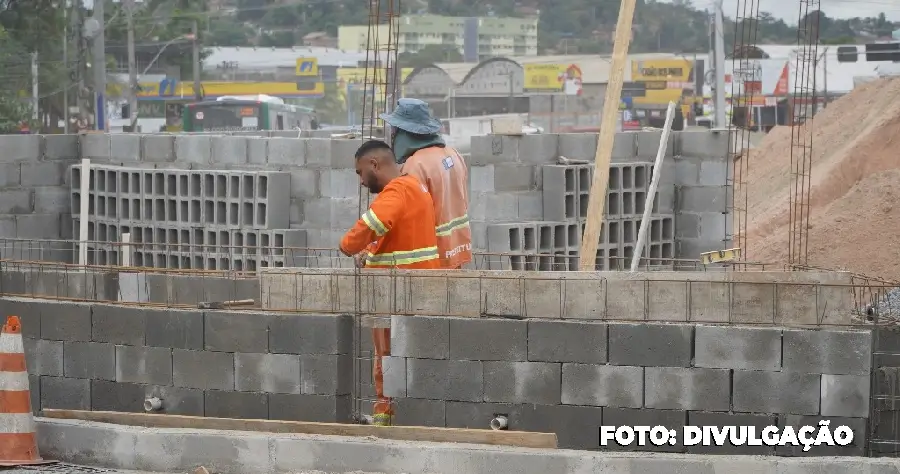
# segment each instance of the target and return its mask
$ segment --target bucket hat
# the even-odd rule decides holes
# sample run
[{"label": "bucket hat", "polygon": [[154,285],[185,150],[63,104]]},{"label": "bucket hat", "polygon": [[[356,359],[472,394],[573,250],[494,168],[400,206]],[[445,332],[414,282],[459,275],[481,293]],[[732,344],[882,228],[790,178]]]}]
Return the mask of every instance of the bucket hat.
[{"label": "bucket hat", "polygon": [[424,135],[432,135],[440,132],[442,125],[440,121],[432,117],[428,105],[423,100],[408,98],[403,98],[398,101],[397,106],[391,114],[381,114],[380,118],[390,125],[397,128],[413,134]]}]

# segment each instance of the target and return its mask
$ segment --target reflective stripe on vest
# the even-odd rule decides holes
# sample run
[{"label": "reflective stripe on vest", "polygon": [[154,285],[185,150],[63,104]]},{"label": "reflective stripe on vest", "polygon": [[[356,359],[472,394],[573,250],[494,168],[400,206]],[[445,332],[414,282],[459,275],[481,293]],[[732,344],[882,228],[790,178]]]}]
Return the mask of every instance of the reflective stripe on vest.
[{"label": "reflective stripe on vest", "polygon": [[449,236],[455,230],[464,228],[469,226],[469,218],[466,214],[462,216],[454,219],[449,222],[440,225],[436,227],[436,235],[440,237],[445,236]]},{"label": "reflective stripe on vest", "polygon": [[373,266],[405,265],[437,259],[439,258],[438,250],[436,246],[408,251],[401,251],[373,254],[367,258],[367,264]]},{"label": "reflective stripe on vest", "polygon": [[361,218],[370,229],[378,236],[382,236],[387,233],[387,229],[385,225],[380,221],[375,213],[370,209],[361,216]]}]

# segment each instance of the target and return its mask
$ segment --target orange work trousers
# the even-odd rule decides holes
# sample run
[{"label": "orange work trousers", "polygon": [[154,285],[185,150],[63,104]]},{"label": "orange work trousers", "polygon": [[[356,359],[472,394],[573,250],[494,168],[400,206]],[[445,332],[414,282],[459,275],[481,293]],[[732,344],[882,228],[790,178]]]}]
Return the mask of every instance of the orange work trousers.
[{"label": "orange work trousers", "polygon": [[386,397],[384,393],[384,379],[382,361],[382,357],[390,355],[390,328],[373,328],[373,343],[375,351],[373,372],[377,399],[374,405],[373,416],[376,424],[389,424],[394,413],[390,397]]}]

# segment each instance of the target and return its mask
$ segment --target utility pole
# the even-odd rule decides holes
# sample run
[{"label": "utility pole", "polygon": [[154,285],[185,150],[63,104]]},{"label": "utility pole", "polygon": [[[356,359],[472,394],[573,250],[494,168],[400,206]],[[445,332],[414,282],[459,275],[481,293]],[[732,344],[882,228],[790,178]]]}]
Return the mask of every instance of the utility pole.
[{"label": "utility pole", "polygon": [[105,43],[105,25],[104,0],[94,0],[94,5],[92,18],[96,23],[97,29],[93,39],[93,63],[94,85],[94,118],[95,130],[102,131],[106,131],[106,66]]},{"label": "utility pole", "polygon": [[724,33],[722,0],[716,0],[714,14],[714,36],[713,40],[714,54],[715,90],[714,90],[715,124],[715,128],[723,128],[729,126],[726,122],[725,74]]},{"label": "utility pole", "polygon": [[[62,40],[63,70],[66,71],[66,79],[71,79],[71,70],[68,59],[68,20],[69,1],[67,0],[63,5],[63,22],[64,28]],[[69,132],[69,98],[68,93],[69,89],[68,85],[66,85],[63,90],[63,100],[64,104],[63,109],[63,133],[68,134]],[[67,80],[65,84],[68,84]]]},{"label": "utility pole", "polygon": [[193,43],[192,47],[193,79],[193,86],[195,98],[198,102],[202,100],[201,71],[198,24],[197,20],[194,20],[192,26],[192,35]]},{"label": "utility pole", "polygon": [[32,119],[36,122],[39,118],[39,105],[38,60],[38,54],[35,50],[31,56],[32,93],[33,104]]},{"label": "utility pole", "polygon": [[123,4],[126,16],[127,40],[129,83],[128,107],[130,123],[130,132],[137,132],[137,120],[138,116],[137,109],[137,73],[135,55],[134,25],[133,20],[134,0],[124,0]]}]

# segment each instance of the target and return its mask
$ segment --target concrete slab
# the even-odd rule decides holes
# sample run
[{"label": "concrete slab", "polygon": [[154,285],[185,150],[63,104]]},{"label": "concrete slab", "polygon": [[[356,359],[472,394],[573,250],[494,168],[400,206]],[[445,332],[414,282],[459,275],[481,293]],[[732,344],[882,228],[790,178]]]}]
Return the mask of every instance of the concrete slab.
[{"label": "concrete slab", "polygon": [[186,472],[201,464],[217,474],[241,474],[249,472],[268,474],[319,471],[335,473],[383,472],[393,474],[456,474],[462,472],[487,472],[518,474],[583,474],[601,472],[608,474],[664,473],[797,474],[815,472],[900,473],[900,460],[886,458],[828,457],[781,458],[765,456],[741,456],[691,455],[504,448],[480,445],[397,441],[362,438],[204,430],[143,428],[80,421],[37,418],[38,443],[43,457],[112,468],[168,472]]}]

